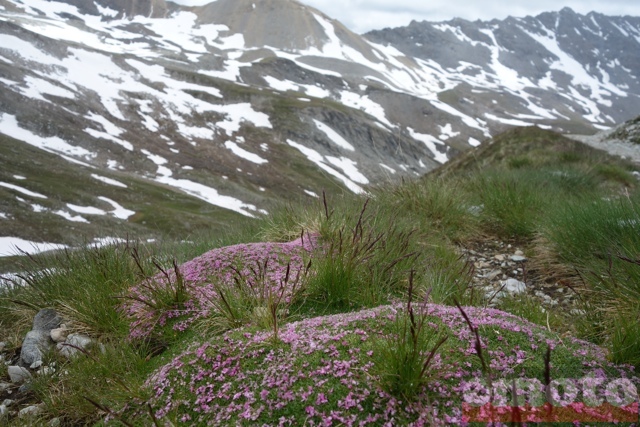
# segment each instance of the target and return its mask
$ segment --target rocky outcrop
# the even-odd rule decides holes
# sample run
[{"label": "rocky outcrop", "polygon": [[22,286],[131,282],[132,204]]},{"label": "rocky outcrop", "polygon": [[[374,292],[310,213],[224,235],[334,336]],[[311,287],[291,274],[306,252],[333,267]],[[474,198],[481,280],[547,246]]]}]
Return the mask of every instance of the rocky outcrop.
[{"label": "rocky outcrop", "polygon": [[51,349],[54,343],[51,337],[51,330],[59,327],[63,320],[54,309],[47,308],[39,311],[35,317],[32,330],[28,332],[23,342],[20,357],[20,366],[28,367],[36,363],[42,361],[42,357]]}]

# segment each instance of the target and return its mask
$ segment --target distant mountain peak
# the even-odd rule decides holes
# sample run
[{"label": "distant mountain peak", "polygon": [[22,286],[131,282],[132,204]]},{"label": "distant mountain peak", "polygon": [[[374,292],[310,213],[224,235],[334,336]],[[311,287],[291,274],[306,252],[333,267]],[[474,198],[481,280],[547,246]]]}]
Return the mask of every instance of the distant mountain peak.
[{"label": "distant mountain peak", "polygon": [[314,48],[321,49],[330,38],[326,31],[333,31],[348,44],[359,38],[337,21],[330,18],[318,10],[294,0],[218,0],[203,6],[192,9],[198,15],[200,23],[205,24],[209,23],[226,25],[232,33],[238,33],[243,35],[247,48],[275,47],[279,49],[300,51]]}]

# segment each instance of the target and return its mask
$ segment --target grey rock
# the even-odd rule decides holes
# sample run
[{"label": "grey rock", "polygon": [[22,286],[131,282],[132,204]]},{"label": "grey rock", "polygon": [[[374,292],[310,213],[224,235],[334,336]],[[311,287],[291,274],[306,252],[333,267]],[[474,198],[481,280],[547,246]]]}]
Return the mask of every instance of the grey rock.
[{"label": "grey rock", "polygon": [[6,347],[6,343],[4,342],[0,342],[0,352],[4,351],[4,350]]},{"label": "grey rock", "polygon": [[32,389],[33,388],[31,383],[29,382],[23,384],[19,387],[18,392],[20,394],[24,394],[30,392]]},{"label": "grey rock", "polygon": [[516,262],[523,262],[527,260],[527,258],[523,256],[519,255],[514,255],[510,257],[511,261]]},{"label": "grey rock", "polygon": [[2,404],[3,405],[6,407],[10,407],[14,402],[13,400],[9,399],[5,399]]},{"label": "grey rock", "polygon": [[502,283],[504,291],[511,294],[520,294],[526,292],[526,284],[516,279],[510,278]]},{"label": "grey rock", "polygon": [[4,419],[8,414],[8,408],[4,405],[0,405],[0,421]]},{"label": "grey rock", "polygon": [[489,280],[493,280],[497,277],[502,274],[502,271],[500,270],[494,270],[492,271],[487,273],[484,277]]},{"label": "grey rock", "polygon": [[478,216],[482,213],[484,209],[484,205],[478,205],[480,206],[475,205],[473,206],[469,206],[467,209],[467,211],[471,214],[475,216]]},{"label": "grey rock", "polygon": [[91,338],[81,334],[70,334],[67,339],[64,343],[58,343],[57,347],[61,355],[68,358],[75,356],[79,350],[78,348],[85,350],[91,346],[93,342]]},{"label": "grey rock", "polygon": [[59,418],[54,418],[50,420],[48,424],[49,427],[57,427],[61,426],[61,422]]},{"label": "grey rock", "polygon": [[0,393],[2,393],[9,389],[11,386],[11,384],[3,382],[0,382]]},{"label": "grey rock", "polygon": [[19,419],[20,418],[28,418],[37,416],[42,413],[44,409],[42,405],[31,405],[20,410],[18,414]]},{"label": "grey rock", "polygon": [[53,345],[50,335],[50,330],[33,330],[28,332],[23,342],[21,351],[20,360],[21,364],[25,366],[30,366],[36,362],[41,361],[43,354],[50,350]]},{"label": "grey rock", "polygon": [[20,359],[20,364],[24,366],[30,366],[36,362],[41,361],[43,354],[50,350],[53,344],[51,337],[51,330],[59,327],[63,320],[54,309],[47,308],[41,310],[35,315],[33,325],[32,331],[28,332],[22,344]]},{"label": "grey rock", "polygon": [[43,365],[43,361],[42,360],[38,360],[34,362],[28,367],[32,370],[36,370],[42,366]]},{"label": "grey rock", "polygon": [[12,383],[17,384],[22,383],[31,378],[31,374],[26,368],[19,366],[8,366],[8,374]]},{"label": "grey rock", "polygon": [[43,330],[48,332],[54,329],[59,327],[62,322],[62,319],[55,310],[50,308],[46,308],[39,311],[34,318],[33,329],[34,331]]}]

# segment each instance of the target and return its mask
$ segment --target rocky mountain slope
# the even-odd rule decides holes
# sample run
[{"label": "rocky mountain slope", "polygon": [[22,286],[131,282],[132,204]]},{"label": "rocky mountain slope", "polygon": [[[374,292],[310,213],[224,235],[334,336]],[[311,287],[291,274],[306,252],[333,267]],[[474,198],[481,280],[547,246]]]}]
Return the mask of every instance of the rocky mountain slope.
[{"label": "rocky mountain slope", "polygon": [[572,132],[589,133],[635,116],[639,110],[640,18],[613,18],[595,14],[580,16],[568,10],[520,19],[486,22],[413,23],[405,28],[381,30],[360,36],[318,11],[294,0],[218,0],[202,7],[184,7],[162,0],[103,0],[31,1],[0,0],[0,134],[4,134],[0,148],[0,243],[47,242],[68,245],[129,233],[145,237],[180,236],[266,213],[273,201],[316,196],[323,190],[362,192],[365,186],[399,175],[418,176],[438,166],[459,152],[512,125],[535,125]]}]

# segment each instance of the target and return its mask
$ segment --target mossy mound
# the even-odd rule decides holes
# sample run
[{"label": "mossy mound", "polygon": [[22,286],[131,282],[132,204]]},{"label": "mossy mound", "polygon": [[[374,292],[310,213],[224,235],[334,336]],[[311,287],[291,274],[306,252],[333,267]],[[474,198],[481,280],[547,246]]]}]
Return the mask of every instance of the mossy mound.
[{"label": "mossy mound", "polygon": [[[355,312],[308,319],[283,326],[276,339],[271,331],[238,329],[204,343],[196,343],[155,372],[146,382],[153,392],[152,406],[156,417],[177,424],[219,425],[349,425],[416,425],[458,423],[463,421],[462,394],[469,384],[484,375],[475,348],[475,336],[456,307],[428,304],[419,311],[428,321],[427,333],[446,332],[450,337],[430,363],[427,383],[413,399],[404,399],[390,395],[381,387],[376,352],[382,339],[392,344],[397,316],[403,316],[405,304],[399,304]],[[638,379],[630,368],[609,363],[604,352],[597,346],[572,338],[564,338],[510,314],[498,310],[467,307],[464,311],[481,336],[483,356],[495,379],[530,378],[544,379],[545,366],[544,357],[547,347],[551,348],[551,378],[582,378],[592,374],[602,378],[629,378],[638,385]]]}]

